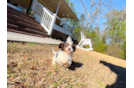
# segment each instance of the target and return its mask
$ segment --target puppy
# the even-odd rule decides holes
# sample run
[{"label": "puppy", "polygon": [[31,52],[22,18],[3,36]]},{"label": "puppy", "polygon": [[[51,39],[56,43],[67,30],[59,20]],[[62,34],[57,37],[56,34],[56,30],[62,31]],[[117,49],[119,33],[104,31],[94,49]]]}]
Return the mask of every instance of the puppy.
[{"label": "puppy", "polygon": [[76,49],[76,48],[72,41],[70,37],[69,37],[65,43],[60,43],[59,48],[62,50],[60,50],[57,52],[56,52],[53,50],[52,50],[54,54],[52,62],[52,65],[55,65],[57,63],[65,67],[70,67],[70,66],[72,63],[73,57],[73,53]]}]

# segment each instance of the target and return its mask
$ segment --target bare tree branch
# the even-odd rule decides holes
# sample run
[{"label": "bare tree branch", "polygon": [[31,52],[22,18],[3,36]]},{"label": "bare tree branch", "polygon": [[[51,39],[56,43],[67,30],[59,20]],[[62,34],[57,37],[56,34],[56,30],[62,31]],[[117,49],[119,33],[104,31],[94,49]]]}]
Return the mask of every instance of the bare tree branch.
[{"label": "bare tree branch", "polygon": [[[94,16],[95,16],[98,11],[98,9],[102,1],[103,0],[100,0],[98,4],[91,17],[92,18],[89,24],[88,25],[88,26],[84,31],[85,34],[85,30],[88,30],[90,26]],[[89,18],[88,17],[88,19],[89,19]],[[88,21],[87,20],[87,22],[88,22]],[[86,34],[85,35],[86,37]]]},{"label": "bare tree branch", "polygon": [[86,8],[82,0],[80,0],[85,10],[85,14],[87,14]]},{"label": "bare tree branch", "polygon": [[[86,15],[84,20],[83,20],[80,22],[84,25],[81,25],[81,28],[83,32],[85,35],[85,37],[87,32],[85,31],[88,30],[90,27],[92,23],[96,25],[98,25],[99,20],[100,18],[104,18],[106,16],[102,17],[103,15],[102,14],[106,11],[112,8],[110,8],[111,0],[99,0],[97,4],[96,1],[97,0],[90,0],[89,10],[86,9],[86,7],[85,2],[84,4],[82,0],[80,0],[84,8],[85,14]],[[93,8],[94,7],[96,8]]]},{"label": "bare tree branch", "polygon": [[85,32],[87,24],[88,26],[88,21],[90,16],[91,10],[93,6],[94,5],[95,5],[94,1],[92,0],[91,3],[90,10],[88,14],[87,21],[86,19],[86,24],[84,28],[84,34]]},{"label": "bare tree branch", "polygon": [[[103,0],[100,0],[96,8],[93,13],[92,18],[96,15],[99,10],[98,9],[102,1]],[[88,27],[89,27],[89,26],[88,25]]]}]

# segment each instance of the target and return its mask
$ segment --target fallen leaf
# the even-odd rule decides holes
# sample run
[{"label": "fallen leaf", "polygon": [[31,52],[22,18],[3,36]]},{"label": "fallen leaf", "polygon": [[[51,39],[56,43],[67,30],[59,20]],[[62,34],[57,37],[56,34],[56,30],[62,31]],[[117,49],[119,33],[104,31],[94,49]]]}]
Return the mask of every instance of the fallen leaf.
[{"label": "fallen leaf", "polygon": [[56,72],[53,68],[52,70],[55,74],[56,76]]},{"label": "fallen leaf", "polygon": [[72,80],[70,77],[69,80]]},{"label": "fallen leaf", "polygon": [[88,74],[83,72],[83,74],[87,75],[88,77]]},{"label": "fallen leaf", "polygon": [[10,77],[10,81],[13,81],[14,80],[13,76],[11,79]]},{"label": "fallen leaf", "polygon": [[53,72],[56,72],[54,71],[56,70],[52,69]]},{"label": "fallen leaf", "polygon": [[26,55],[23,55],[24,59],[26,58]]},{"label": "fallen leaf", "polygon": [[32,66],[30,69],[34,70],[37,69],[36,66]]}]

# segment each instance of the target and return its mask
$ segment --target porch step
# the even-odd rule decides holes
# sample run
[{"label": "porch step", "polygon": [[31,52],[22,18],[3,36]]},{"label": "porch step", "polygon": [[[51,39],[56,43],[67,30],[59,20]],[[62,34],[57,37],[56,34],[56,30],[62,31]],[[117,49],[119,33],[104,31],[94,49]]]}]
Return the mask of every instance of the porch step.
[{"label": "porch step", "polygon": [[11,24],[7,23],[7,28],[14,30],[22,31],[25,32],[39,35],[46,37],[50,37],[51,36],[47,35],[47,33],[40,32],[35,30],[30,29],[21,27]]},{"label": "porch step", "polygon": [[8,28],[7,32],[8,31],[16,32],[17,30],[17,33],[27,34],[30,35],[32,34],[34,37],[34,35],[37,36],[37,35],[41,37],[50,37],[50,35],[48,35],[45,29],[36,21],[34,20],[36,19],[26,14],[16,10],[8,6],[7,7],[7,30]]},{"label": "porch step", "polygon": [[[11,13],[15,15],[19,16],[25,19],[27,19],[31,21],[35,21],[35,18],[32,17],[27,14],[21,12],[8,6],[7,7],[7,13]],[[37,21],[36,23],[38,23]]]},{"label": "porch step", "polygon": [[43,36],[39,35],[26,32],[18,31],[19,30],[9,29],[8,27],[7,31],[18,33],[23,34],[34,36],[39,37],[46,38]]},{"label": "porch step", "polygon": [[43,30],[41,31],[41,29],[34,26],[26,23],[20,20],[10,19],[12,18],[7,17],[7,23],[16,25],[20,27],[27,28],[38,31],[42,32],[43,32]]},{"label": "porch step", "polygon": [[27,20],[28,19],[23,19],[23,18],[13,14],[9,13],[7,13],[7,17],[12,19],[18,21],[25,23],[26,23],[35,27],[39,29],[39,31],[46,32],[43,28],[44,27],[40,27],[42,26],[38,23],[35,23],[35,22]]}]

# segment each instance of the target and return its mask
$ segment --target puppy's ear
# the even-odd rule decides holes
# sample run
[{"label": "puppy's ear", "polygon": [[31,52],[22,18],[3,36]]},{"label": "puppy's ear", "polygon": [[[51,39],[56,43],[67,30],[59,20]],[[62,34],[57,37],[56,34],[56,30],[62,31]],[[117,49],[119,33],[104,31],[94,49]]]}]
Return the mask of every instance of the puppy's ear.
[{"label": "puppy's ear", "polygon": [[76,46],[74,44],[72,46],[74,52],[76,50]]},{"label": "puppy's ear", "polygon": [[64,44],[65,43],[60,43],[59,48],[63,48]]}]

